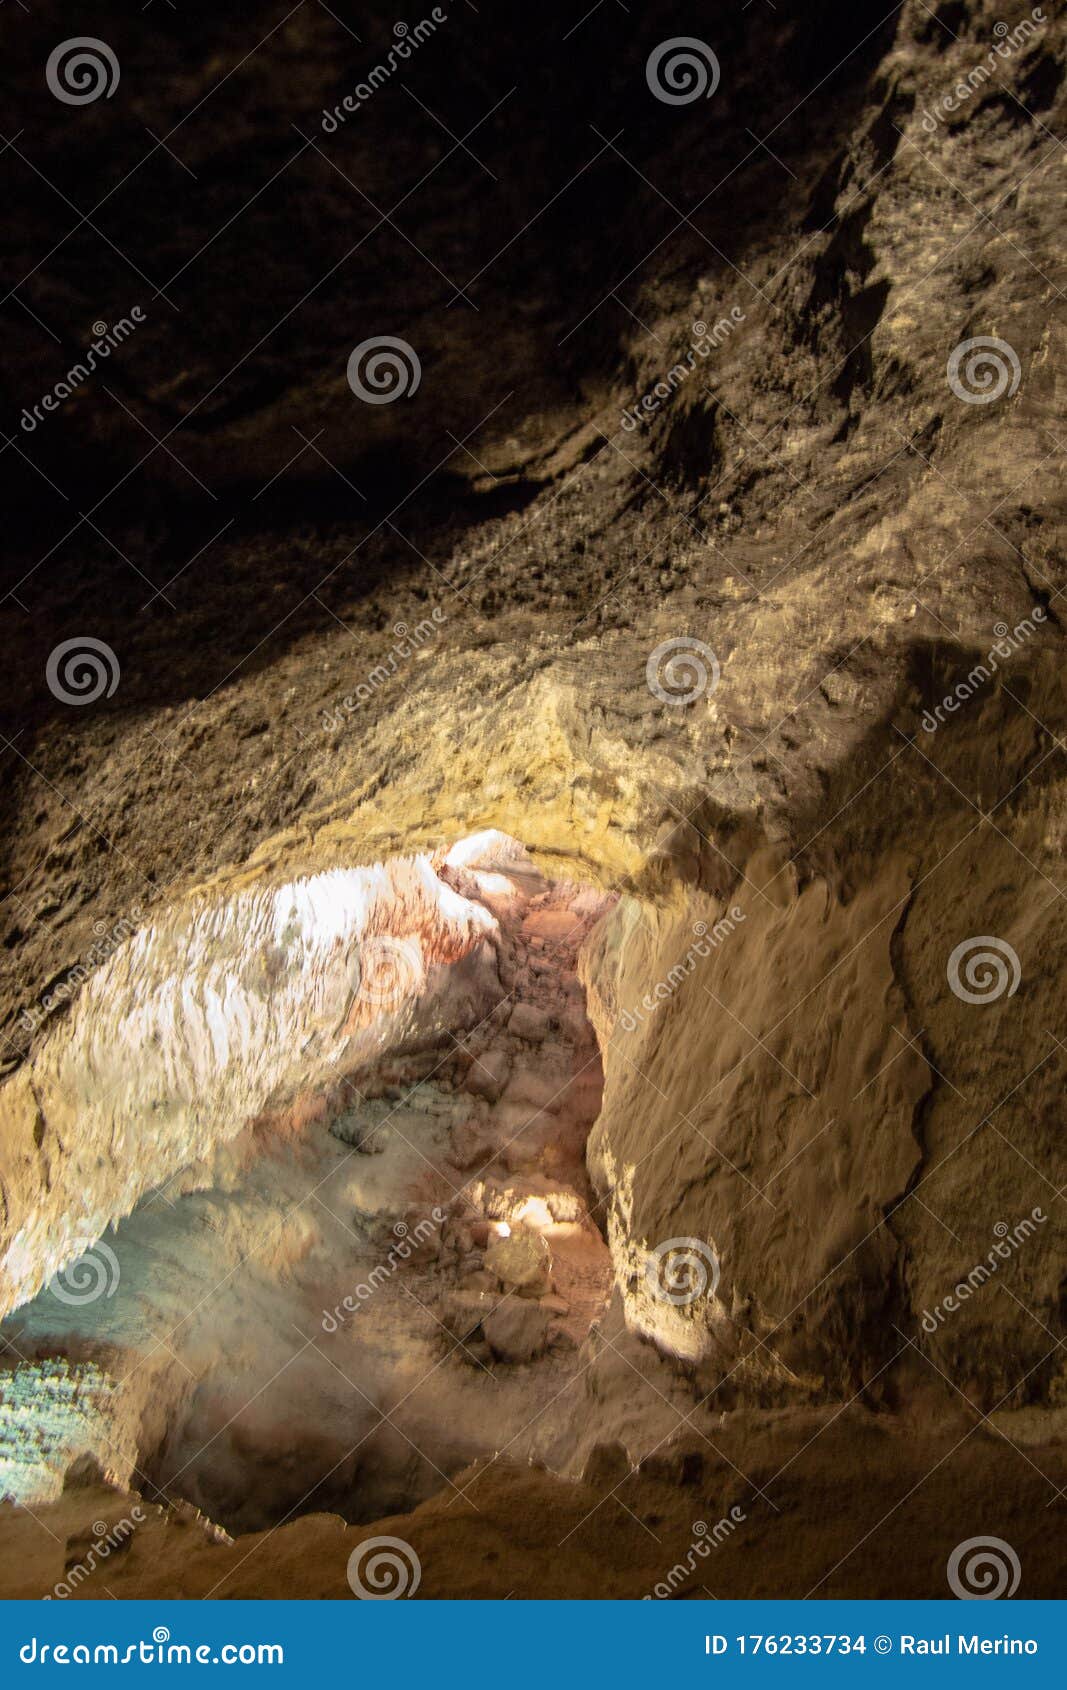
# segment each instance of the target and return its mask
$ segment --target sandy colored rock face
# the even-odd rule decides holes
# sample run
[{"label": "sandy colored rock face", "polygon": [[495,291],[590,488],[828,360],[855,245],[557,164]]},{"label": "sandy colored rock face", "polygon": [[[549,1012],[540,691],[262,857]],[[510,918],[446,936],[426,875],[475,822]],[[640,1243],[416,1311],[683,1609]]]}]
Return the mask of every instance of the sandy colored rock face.
[{"label": "sandy colored rock face", "polygon": [[[128,103],[41,115],[51,11],[27,18],[12,56],[11,133],[28,129],[35,169],[4,168],[19,333],[6,343],[12,408],[55,388],[57,356],[141,282],[88,224],[69,231],[42,186],[121,157],[123,250],[165,285],[123,356],[0,455],[8,547],[3,714],[6,850],[0,889],[0,1310],[9,1310],[11,1465],[53,1491],[82,1442],[111,1437],[111,1473],[148,1493],[186,1468],[223,1507],[398,1512],[428,1554],[423,1594],[647,1595],[661,1572],[640,1519],[657,1512],[676,1556],[697,1513],[742,1497],[749,1516],[714,1593],[943,1596],[945,1558],[990,1504],[1026,1561],[1025,1595],[1062,1589],[1064,1159],[1062,965],[1067,933],[1063,244],[1064,14],[1050,7],[1016,38],[989,0],[884,7],[814,3],[712,9],[721,85],[688,109],[655,100],[645,73],[669,14],[595,7],[560,47],[522,21],[455,18],[362,113],[270,177],[277,148],[360,74],[349,34],[325,6],[217,8],[173,63],[124,23],[123,87],[179,120],[181,162],[152,154],[127,177]],[[111,1569],[124,1596],[258,1592],[342,1595],[350,1530],[321,1512],[258,1542],[247,1573],[190,1523],[161,1514]],[[49,1501],[61,1549],[26,1516],[0,1510],[0,1551],[12,1589],[41,1595],[85,1533],[89,1496]],[[397,405],[362,405],[344,373],[358,317],[415,342],[423,381]],[[118,1217],[122,1280],[97,1327],[40,1290]],[[88,634],[115,647],[116,687],[82,708],[47,684],[53,648]],[[567,1389],[522,1450],[568,1483],[484,1455],[566,1371]],[[309,1329],[335,1347],[243,1418],[245,1407]],[[465,1348],[402,1422],[419,1458],[383,1414],[457,1338]],[[387,1271],[394,1240],[462,1189],[473,1201]],[[157,1346],[109,1422],[110,1369],[180,1331],[181,1365]],[[349,1063],[373,1068],[374,1094],[338,1100],[332,1081]],[[433,1493],[445,1475],[486,1489],[486,1515]],[[198,1310],[233,1273],[242,1290],[218,1328]],[[493,933],[518,885],[529,908],[502,948]],[[528,1514],[573,1544],[566,1557],[523,1535]],[[370,0],[367,37],[389,39],[396,18]],[[541,876],[588,886],[571,901],[546,896]],[[352,183],[402,218],[375,223]],[[522,843],[490,862],[493,829]],[[379,942],[354,974],[356,932]]]}]

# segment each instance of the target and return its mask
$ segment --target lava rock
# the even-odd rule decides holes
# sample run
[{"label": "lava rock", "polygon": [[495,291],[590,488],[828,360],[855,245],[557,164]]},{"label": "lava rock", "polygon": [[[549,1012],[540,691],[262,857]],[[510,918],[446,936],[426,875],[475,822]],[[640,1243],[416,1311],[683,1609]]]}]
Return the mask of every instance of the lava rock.
[{"label": "lava rock", "polygon": [[506,1050],[494,1047],[472,1062],[464,1078],[464,1088],[474,1096],[481,1097],[492,1103],[498,1100],[507,1082],[511,1065],[510,1057]]},{"label": "lava rock", "polygon": [[523,1291],[530,1295],[538,1296],[546,1294],[551,1289],[551,1254],[545,1240],[538,1234],[526,1229],[512,1231],[511,1236],[494,1238],[486,1251],[485,1265],[487,1269],[496,1276],[505,1287]]},{"label": "lava rock", "polygon": [[453,1336],[462,1342],[477,1335],[481,1329],[483,1320],[493,1308],[493,1298],[484,1292],[472,1291],[465,1289],[450,1291],[443,1299],[440,1316],[442,1324]]},{"label": "lava rock", "polygon": [[492,1145],[476,1122],[464,1121],[453,1127],[451,1138],[452,1160],[457,1168],[465,1171],[474,1166],[480,1166],[492,1159],[493,1152]]},{"label": "lava rock", "polygon": [[509,1018],[508,1029],[513,1035],[529,1043],[542,1043],[552,1032],[552,1022],[548,1014],[532,1005],[520,1002],[515,1005]]},{"label": "lava rock", "polygon": [[501,1303],[485,1319],[483,1328],[486,1340],[496,1357],[503,1362],[518,1363],[531,1361],[543,1353],[547,1346],[549,1318],[537,1303],[518,1298],[511,1298]]}]

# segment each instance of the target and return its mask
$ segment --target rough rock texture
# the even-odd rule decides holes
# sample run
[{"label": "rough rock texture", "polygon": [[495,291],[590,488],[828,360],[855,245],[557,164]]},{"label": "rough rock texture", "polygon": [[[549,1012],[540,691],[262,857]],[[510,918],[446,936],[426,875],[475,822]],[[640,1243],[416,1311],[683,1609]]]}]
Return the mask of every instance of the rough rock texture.
[{"label": "rough rock texture", "polygon": [[[619,1282],[574,1413],[586,1436],[652,1456],[673,1416],[737,1414],[727,1453],[757,1483],[806,1442],[790,1419],[860,1400],[788,1473],[834,1501],[842,1541],[820,1539],[821,1504],[791,1538],[774,1519],[744,1559],[744,1591],[939,1594],[945,1547],[978,1529],[976,1498],[997,1494],[998,1525],[1048,1567],[1063,1399],[1063,1214],[1064,679],[1063,17],[1053,10],[1007,51],[999,0],[880,7],[816,0],[794,8],[599,8],[569,40],[550,9],[535,40],[503,13],[454,17],[353,123],[314,127],[368,64],[324,7],[215,18],[161,80],[156,25],[113,19],[127,98],[89,106],[75,134],[40,108],[40,65],[58,28],[56,7],[36,6],[12,46],[24,79],[3,164],[24,292],[6,387],[11,415],[54,385],[102,313],[110,320],[149,287],[24,161],[24,154],[81,205],[137,171],[100,217],[136,267],[168,292],[108,371],[0,459],[14,555],[4,700],[7,843],[0,1009],[16,1088],[36,1006],[138,905],[155,921],[194,883],[218,897],[499,827],[527,842],[540,865],[625,892],[584,964],[605,1063],[605,1104],[591,1152]],[[392,406],[360,406],[344,381],[348,353],[370,333],[405,335],[423,361],[419,391]],[[697,32],[713,40],[723,71],[715,98],[679,109],[649,95],[645,61],[664,37]],[[89,633],[115,646],[122,682],[89,708],[62,705],[43,679],[56,641]],[[697,1239],[715,1259],[714,1291],[697,1305],[654,1296],[647,1258],[674,1239]],[[4,1190],[32,1204],[34,1120],[18,1110],[0,1154]],[[992,392],[949,361],[979,336],[1006,344]],[[952,1460],[936,1432],[949,1408],[998,1416]],[[537,1521],[571,1509],[572,1492],[490,1469],[486,1487],[535,1487]],[[601,1509],[596,1547],[571,1588],[601,1595],[614,1546]],[[876,1448],[879,1495],[846,1503],[827,1472],[870,1478]],[[968,974],[958,948],[990,938],[1003,973]],[[291,1541],[293,1562],[340,1527],[310,1520]],[[540,1541],[527,1589],[554,1592],[555,1564]],[[486,1541],[473,1527],[466,1593],[507,1594],[474,1578]],[[772,1404],[775,1455],[743,1418]],[[147,120],[180,154],[143,156]],[[372,6],[378,48],[393,20]]]},{"label": "rough rock texture", "polygon": [[200,1161],[208,1184],[213,1153],[262,1114],[289,1103],[300,1089],[320,1088],[386,1049],[480,1022],[500,994],[494,947],[498,931],[491,912],[440,882],[428,857],[332,873],[193,903],[140,930],[91,976],[66,1019],[50,1028],[34,1049],[32,1063],[0,1089],[0,1141],[19,1148],[0,1178],[3,1219],[0,1253],[0,1315],[26,1299],[145,1196]]}]

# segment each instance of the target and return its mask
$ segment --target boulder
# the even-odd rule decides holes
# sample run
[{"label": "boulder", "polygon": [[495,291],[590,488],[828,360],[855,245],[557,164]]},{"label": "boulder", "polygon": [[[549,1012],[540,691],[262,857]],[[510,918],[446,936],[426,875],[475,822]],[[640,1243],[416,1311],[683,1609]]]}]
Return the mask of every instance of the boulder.
[{"label": "boulder", "polygon": [[477,1122],[468,1120],[459,1123],[453,1127],[451,1137],[451,1158],[457,1168],[464,1171],[484,1164],[492,1159],[493,1149],[489,1140]]},{"label": "boulder", "polygon": [[513,1035],[530,1043],[542,1043],[552,1032],[552,1021],[547,1013],[528,1003],[519,1002],[515,1004],[508,1022],[508,1029]]},{"label": "boulder", "polygon": [[471,1062],[463,1081],[464,1089],[469,1093],[493,1103],[500,1097],[509,1076],[511,1064],[510,1057],[506,1050],[498,1047],[489,1049],[482,1055]]},{"label": "boulder", "polygon": [[485,1337],[494,1355],[503,1362],[518,1363],[531,1361],[543,1353],[547,1344],[549,1317],[536,1303],[516,1296],[502,1301],[485,1319],[483,1328]]},{"label": "boulder", "polygon": [[463,1289],[450,1291],[442,1301],[439,1319],[444,1327],[458,1340],[465,1341],[478,1333],[484,1317],[494,1308],[494,1297],[484,1292]]},{"label": "boulder", "polygon": [[534,1296],[545,1295],[551,1288],[551,1254],[545,1240],[538,1234],[527,1229],[515,1229],[508,1237],[495,1237],[488,1246],[485,1259],[486,1268],[497,1277],[506,1288],[518,1290]]}]

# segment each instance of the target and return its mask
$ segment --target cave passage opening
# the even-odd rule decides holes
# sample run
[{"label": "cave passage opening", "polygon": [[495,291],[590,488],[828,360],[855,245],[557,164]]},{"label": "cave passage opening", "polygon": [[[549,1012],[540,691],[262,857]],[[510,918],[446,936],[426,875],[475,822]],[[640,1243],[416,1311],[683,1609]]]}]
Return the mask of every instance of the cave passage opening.
[{"label": "cave passage opening", "polygon": [[506,1449],[508,1459],[553,1461],[571,1410],[552,1406],[578,1365],[577,1351],[611,1295],[611,1264],[585,1162],[586,1141],[600,1108],[604,1075],[577,968],[580,949],[615,898],[585,885],[544,878],[514,839],[486,831],[431,859],[440,899],[470,939],[430,967],[418,924],[405,932],[401,897],[391,931],[366,936],[349,968],[345,1028],[383,1027],[376,1049],[359,1043],[359,1060],[276,1097],[216,1151],[158,1185],[0,1326],[0,1494],[30,1506],[48,1500],[87,1463],[152,1500],[194,1506],[231,1534],[268,1528],[301,1513],[332,1511],[355,1523],[406,1510],[453,1483],[470,1462]]}]

